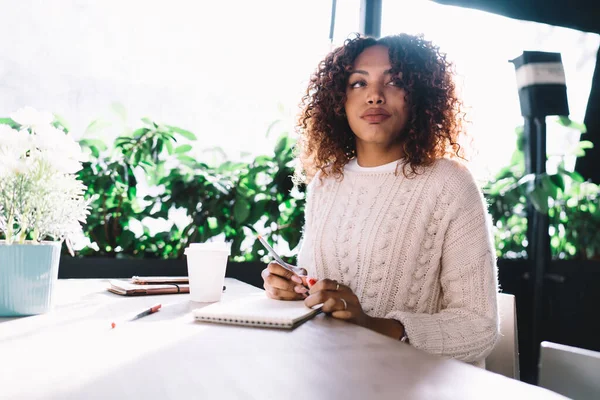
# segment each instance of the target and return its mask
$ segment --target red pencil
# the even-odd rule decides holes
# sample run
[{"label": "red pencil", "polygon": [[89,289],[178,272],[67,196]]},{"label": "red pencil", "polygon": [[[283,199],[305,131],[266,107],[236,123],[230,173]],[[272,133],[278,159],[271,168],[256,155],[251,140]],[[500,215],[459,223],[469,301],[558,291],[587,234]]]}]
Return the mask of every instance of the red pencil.
[{"label": "red pencil", "polygon": [[131,320],[132,321],[143,317],[154,313],[158,311],[162,306],[161,304],[157,304],[150,308],[145,310],[134,316]]},{"label": "red pencil", "polygon": [[[133,321],[143,317],[154,313],[158,311],[162,306],[161,304],[157,304],[141,312],[130,319],[129,321]],[[111,327],[113,330],[116,326],[116,322],[111,322]]]}]

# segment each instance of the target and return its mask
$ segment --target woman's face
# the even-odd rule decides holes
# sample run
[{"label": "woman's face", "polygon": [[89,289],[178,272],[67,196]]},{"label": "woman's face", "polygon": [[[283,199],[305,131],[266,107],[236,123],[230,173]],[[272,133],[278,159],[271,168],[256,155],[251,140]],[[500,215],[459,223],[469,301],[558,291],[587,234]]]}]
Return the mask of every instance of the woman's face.
[{"label": "woman's face", "polygon": [[405,99],[406,93],[401,84],[401,76],[390,74],[391,67],[387,46],[376,45],[365,49],[356,59],[353,65],[346,90],[346,96],[345,109],[349,125],[356,137],[357,150],[374,145],[383,149],[390,150],[395,147],[402,148],[398,139],[408,120],[408,107]]}]

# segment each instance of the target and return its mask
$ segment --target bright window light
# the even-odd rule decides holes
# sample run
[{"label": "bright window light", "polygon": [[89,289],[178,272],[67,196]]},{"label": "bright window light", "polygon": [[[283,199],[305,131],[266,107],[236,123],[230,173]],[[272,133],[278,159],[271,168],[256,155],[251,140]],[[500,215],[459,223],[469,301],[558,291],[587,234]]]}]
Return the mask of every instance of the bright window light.
[{"label": "bright window light", "polygon": [[[479,156],[474,161],[474,172],[481,178],[508,164],[515,145],[514,127],[524,122],[520,112],[514,65],[508,62],[521,55],[523,50],[561,52],[565,70],[571,119],[583,122],[600,40],[600,35],[537,23],[520,21],[481,11],[443,5],[423,0],[387,0],[383,2],[382,36],[404,32],[412,34],[423,33],[426,39],[431,40],[443,50],[455,64],[459,76],[457,82],[461,87],[465,105],[469,107],[467,116],[473,123],[468,129],[476,139]],[[548,153],[555,154],[577,142],[579,138],[556,130],[548,117]]]},{"label": "bright window light", "polygon": [[[60,114],[70,123],[74,134],[81,135],[89,123],[98,117],[111,118],[110,105],[114,102],[121,103],[127,112],[127,125],[139,127],[139,119],[144,116],[193,131],[198,137],[195,152],[203,158],[202,150],[218,146],[224,149],[229,158],[240,158],[240,153],[269,154],[279,133],[291,129],[301,96],[317,63],[330,50],[329,37],[331,2],[319,0],[285,1],[270,0],[193,2],[185,0],[157,1],[91,1],[65,0],[58,7],[54,2],[25,0],[4,4],[0,36],[7,39],[0,42],[0,116],[26,105]],[[269,126],[276,118],[286,121],[270,138],[264,137]],[[106,137],[111,139],[121,131],[106,131]]]}]

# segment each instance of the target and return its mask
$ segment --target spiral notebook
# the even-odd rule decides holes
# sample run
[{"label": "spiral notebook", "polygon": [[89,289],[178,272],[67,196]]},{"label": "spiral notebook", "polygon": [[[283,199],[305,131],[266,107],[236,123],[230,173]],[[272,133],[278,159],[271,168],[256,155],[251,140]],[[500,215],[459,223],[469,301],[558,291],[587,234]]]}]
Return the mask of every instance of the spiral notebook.
[{"label": "spiral notebook", "polygon": [[227,324],[273,328],[293,329],[302,323],[312,318],[320,312],[320,307],[313,309],[306,307],[302,300],[296,301],[283,301],[270,299],[263,293],[256,293],[244,297],[229,301],[215,303],[200,309],[193,310],[194,317],[198,321]]}]

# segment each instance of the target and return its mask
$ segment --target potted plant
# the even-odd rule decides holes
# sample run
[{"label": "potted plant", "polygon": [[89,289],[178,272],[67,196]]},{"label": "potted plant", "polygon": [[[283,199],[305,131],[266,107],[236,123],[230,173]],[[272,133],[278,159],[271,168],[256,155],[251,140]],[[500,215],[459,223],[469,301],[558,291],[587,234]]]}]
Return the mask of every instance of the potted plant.
[{"label": "potted plant", "polygon": [[84,199],[85,185],[74,175],[81,167],[82,153],[79,145],[65,130],[52,114],[38,112],[31,108],[24,108],[12,114],[10,118],[0,119],[0,233],[3,239],[0,243],[0,316],[15,316],[39,314],[47,311],[51,308],[53,288],[57,279],[61,245],[63,240],[71,250],[72,241],[82,231],[81,223],[85,223],[89,208],[88,201]]}]

